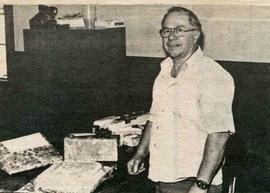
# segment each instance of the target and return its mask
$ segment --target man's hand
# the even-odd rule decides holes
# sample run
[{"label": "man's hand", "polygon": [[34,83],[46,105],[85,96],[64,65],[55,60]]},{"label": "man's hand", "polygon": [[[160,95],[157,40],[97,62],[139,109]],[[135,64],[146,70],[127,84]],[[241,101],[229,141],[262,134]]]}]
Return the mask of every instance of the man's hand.
[{"label": "man's hand", "polygon": [[145,128],[143,131],[143,133],[135,155],[127,164],[128,173],[132,175],[137,175],[145,170],[144,163],[144,158],[149,152],[150,132],[151,134],[152,123],[151,121],[147,121]]},{"label": "man's hand", "polygon": [[145,170],[143,159],[143,157],[136,156],[132,158],[127,164],[128,173],[132,175],[137,175],[139,174]]},{"label": "man's hand", "polygon": [[139,144],[137,150],[136,154],[134,156],[127,164],[128,173],[132,175],[137,175],[144,171],[145,170],[144,163],[144,158],[149,152],[150,132],[151,134],[152,123],[151,121],[147,121],[145,128],[143,131],[143,133]]},{"label": "man's hand", "polygon": [[206,193],[209,191],[207,189],[203,190],[197,187],[198,186],[194,183],[191,187],[189,191],[187,192],[190,193]]}]

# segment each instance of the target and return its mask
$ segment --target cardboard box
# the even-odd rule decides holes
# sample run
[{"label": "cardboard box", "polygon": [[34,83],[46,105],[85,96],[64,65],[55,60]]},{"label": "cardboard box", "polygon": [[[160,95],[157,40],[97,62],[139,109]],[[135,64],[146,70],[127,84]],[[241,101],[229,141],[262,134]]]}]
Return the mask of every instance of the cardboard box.
[{"label": "cardboard box", "polygon": [[62,160],[62,156],[54,148],[40,133],[33,134],[17,138],[0,142],[0,168],[9,174],[12,174],[48,165]]},{"label": "cardboard box", "polygon": [[118,160],[117,139],[115,138],[108,139],[98,138],[94,138],[96,137],[89,135],[91,136],[77,137],[66,137],[64,140],[64,156],[66,161],[84,162],[99,161],[116,161]]}]

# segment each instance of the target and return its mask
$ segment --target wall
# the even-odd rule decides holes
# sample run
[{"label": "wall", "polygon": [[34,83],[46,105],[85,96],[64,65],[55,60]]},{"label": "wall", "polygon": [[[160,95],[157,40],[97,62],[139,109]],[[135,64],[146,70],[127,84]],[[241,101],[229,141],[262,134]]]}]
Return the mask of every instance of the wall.
[{"label": "wall", "polygon": [[[270,35],[268,32],[270,29],[270,5],[247,5],[244,4],[240,5],[184,5],[189,8],[197,14],[201,20],[205,34],[205,53],[215,59],[220,60],[239,61],[262,62],[268,62],[270,59],[270,41],[269,43]],[[126,24],[127,56],[139,56],[162,57],[164,53],[163,52],[160,37],[158,33],[162,17],[166,11],[172,5],[97,5],[97,19],[123,19]],[[23,51],[23,43],[22,28],[29,28],[28,20],[36,14],[38,9],[36,5],[14,5],[15,45],[17,51]],[[58,16],[64,13],[72,13],[81,11],[83,5],[56,5],[59,10]]]}]

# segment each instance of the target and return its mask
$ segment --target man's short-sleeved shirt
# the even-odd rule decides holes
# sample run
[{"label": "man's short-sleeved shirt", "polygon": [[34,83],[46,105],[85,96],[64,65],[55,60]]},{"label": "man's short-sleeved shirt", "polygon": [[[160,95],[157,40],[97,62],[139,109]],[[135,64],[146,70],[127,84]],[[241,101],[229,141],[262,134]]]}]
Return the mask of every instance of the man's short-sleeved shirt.
[{"label": "man's short-sleeved shirt", "polygon": [[[199,47],[196,52],[186,61],[185,65],[176,78],[171,77],[170,73],[173,65],[173,60],[169,57],[161,62],[161,70],[155,81],[153,89],[152,105],[150,111],[150,121],[154,122],[151,130],[150,147],[150,159],[149,178],[154,181],[169,182],[175,182],[188,177],[196,177],[203,157],[203,153],[206,140],[208,134],[218,132],[235,132],[232,111],[232,104],[234,93],[234,83],[231,75],[213,60],[203,55],[202,51]],[[218,184],[222,183],[222,173],[220,169],[211,184]]]}]

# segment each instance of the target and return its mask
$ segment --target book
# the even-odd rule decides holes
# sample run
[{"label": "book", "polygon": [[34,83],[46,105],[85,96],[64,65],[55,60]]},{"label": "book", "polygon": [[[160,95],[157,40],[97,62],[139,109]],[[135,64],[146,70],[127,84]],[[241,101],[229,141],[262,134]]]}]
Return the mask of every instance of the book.
[{"label": "book", "polygon": [[21,137],[0,142],[0,168],[9,174],[13,174],[25,171],[44,166],[55,163],[55,162],[62,161],[63,159],[59,152],[49,143],[41,133],[36,133]]}]

